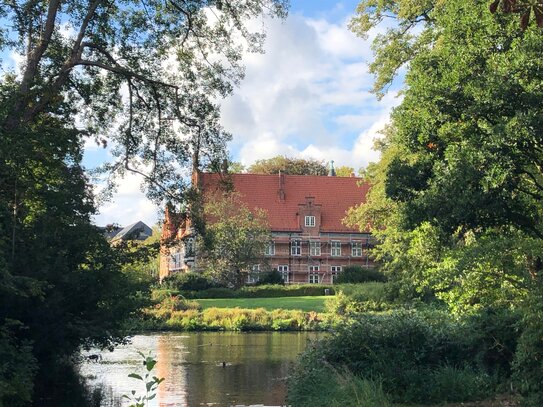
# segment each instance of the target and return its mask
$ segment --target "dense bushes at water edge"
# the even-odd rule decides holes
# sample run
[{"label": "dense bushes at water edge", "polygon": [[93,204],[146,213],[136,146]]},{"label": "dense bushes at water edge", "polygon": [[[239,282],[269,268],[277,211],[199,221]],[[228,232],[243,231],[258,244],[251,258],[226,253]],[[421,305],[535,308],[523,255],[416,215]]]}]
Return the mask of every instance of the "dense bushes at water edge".
[{"label": "dense bushes at water edge", "polygon": [[334,405],[331,399],[326,400],[326,394],[318,395],[321,391],[316,384],[323,380],[331,383],[336,379],[334,370],[347,369],[359,380],[382,384],[383,389],[393,402],[429,404],[450,401],[464,401],[482,398],[492,393],[502,384],[510,379],[512,363],[519,333],[515,328],[519,319],[516,314],[508,312],[490,312],[456,321],[442,311],[428,312],[399,310],[384,314],[361,314],[346,324],[337,328],[337,332],[308,348],[300,359],[289,381],[289,403],[301,407]]}]

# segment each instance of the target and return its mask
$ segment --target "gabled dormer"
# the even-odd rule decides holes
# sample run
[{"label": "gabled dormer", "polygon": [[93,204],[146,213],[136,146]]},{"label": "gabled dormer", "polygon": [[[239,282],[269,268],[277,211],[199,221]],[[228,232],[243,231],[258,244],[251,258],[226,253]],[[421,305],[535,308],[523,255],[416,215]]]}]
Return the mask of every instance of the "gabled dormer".
[{"label": "gabled dormer", "polygon": [[317,236],[320,234],[321,222],[321,209],[322,209],[320,204],[315,204],[315,197],[306,197],[304,203],[298,205],[298,216],[300,227],[303,233],[312,236]]}]

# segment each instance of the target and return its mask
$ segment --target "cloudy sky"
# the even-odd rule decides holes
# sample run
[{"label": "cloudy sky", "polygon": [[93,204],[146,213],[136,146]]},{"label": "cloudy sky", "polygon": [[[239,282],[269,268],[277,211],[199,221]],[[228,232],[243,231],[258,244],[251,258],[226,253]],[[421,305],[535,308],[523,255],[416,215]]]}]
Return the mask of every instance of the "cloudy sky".
[{"label": "cloudy sky", "polygon": [[[369,92],[373,79],[368,72],[367,63],[372,56],[370,47],[372,36],[366,41],[356,37],[346,27],[355,9],[357,0],[291,0],[291,12],[286,20],[269,20],[266,25],[267,38],[265,54],[248,54],[245,60],[246,78],[234,94],[222,102],[222,125],[234,136],[229,150],[232,158],[247,165],[259,159],[280,155],[335,161],[336,165],[348,165],[357,169],[378,158],[378,154],[372,150],[373,140],[387,122],[391,108],[399,103],[394,89],[380,102]],[[139,187],[139,180],[134,176],[130,176],[121,182],[118,192],[111,201],[101,206],[95,221],[99,226],[113,222],[123,225],[142,220],[151,226],[158,221],[157,208],[143,196]],[[101,154],[106,158],[106,152],[94,146],[89,149],[85,163],[95,162]]]}]

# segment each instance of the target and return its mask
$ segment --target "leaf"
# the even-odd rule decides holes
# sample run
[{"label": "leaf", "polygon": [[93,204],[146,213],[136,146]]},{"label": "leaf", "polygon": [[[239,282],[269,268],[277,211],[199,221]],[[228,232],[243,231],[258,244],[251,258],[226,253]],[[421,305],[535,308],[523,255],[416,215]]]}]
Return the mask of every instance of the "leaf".
[{"label": "leaf", "polygon": [[147,400],[151,400],[155,398],[156,396],[156,394],[153,394],[147,398]]},{"label": "leaf", "polygon": [[128,377],[140,380],[144,381],[143,380],[143,378],[139,375],[135,373],[132,373],[128,375]]}]

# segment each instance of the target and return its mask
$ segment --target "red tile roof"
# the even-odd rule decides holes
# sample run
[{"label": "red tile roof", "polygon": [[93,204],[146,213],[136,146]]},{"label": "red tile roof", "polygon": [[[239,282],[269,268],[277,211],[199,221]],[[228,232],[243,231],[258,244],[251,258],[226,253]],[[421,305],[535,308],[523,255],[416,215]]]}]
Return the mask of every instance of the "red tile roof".
[{"label": "red tile roof", "polygon": [[231,181],[234,190],[240,193],[243,200],[250,209],[261,208],[267,211],[269,223],[272,231],[301,231],[296,213],[299,209],[298,205],[306,203],[306,197],[314,197],[314,203],[321,206],[321,232],[342,232],[347,233],[358,232],[357,229],[347,227],[341,222],[349,208],[364,202],[369,187],[368,183],[362,183],[360,178],[348,177],[282,175],[283,181],[284,200],[280,201],[280,175],[236,174],[223,175],[215,173],[199,173],[199,181],[204,194],[220,190],[221,180]]}]

